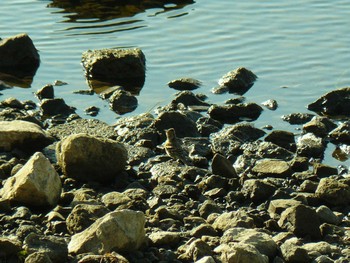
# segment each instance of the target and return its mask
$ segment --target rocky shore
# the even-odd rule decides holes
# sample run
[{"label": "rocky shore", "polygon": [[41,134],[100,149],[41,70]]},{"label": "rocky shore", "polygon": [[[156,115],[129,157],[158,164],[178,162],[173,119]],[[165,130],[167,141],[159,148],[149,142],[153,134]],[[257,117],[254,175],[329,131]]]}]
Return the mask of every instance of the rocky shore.
[{"label": "rocky shore", "polygon": [[[55,98],[53,85],[47,85],[36,92],[39,103],[8,98],[0,102],[0,262],[77,262],[81,263],[126,262],[268,263],[317,262],[350,262],[350,175],[347,166],[334,167],[321,163],[327,143],[336,144],[338,158],[348,158],[350,153],[350,88],[337,89],[310,103],[307,107],[318,114],[292,113],[282,118],[292,124],[302,125],[302,134],[298,136],[288,131],[261,129],[253,125],[264,109],[254,102],[245,103],[241,96],[222,105],[213,105],[205,100],[205,96],[189,92],[201,84],[197,81],[186,78],[170,83],[171,87],[180,90],[169,103],[155,112],[120,118],[113,126],[98,120],[81,118],[62,98]],[[244,67],[227,73],[213,92],[227,92],[242,94],[252,86],[258,77]],[[187,163],[167,154],[165,149],[166,131],[172,127],[176,132],[176,147],[185,152],[191,162]],[[120,92],[134,98],[133,92],[114,87],[104,99],[111,98],[112,110],[122,103],[113,103]],[[277,102],[270,101],[263,104],[268,110],[277,107]],[[141,55],[140,68],[144,68],[145,60],[139,49],[133,52]],[[125,111],[131,103],[122,104]]]}]

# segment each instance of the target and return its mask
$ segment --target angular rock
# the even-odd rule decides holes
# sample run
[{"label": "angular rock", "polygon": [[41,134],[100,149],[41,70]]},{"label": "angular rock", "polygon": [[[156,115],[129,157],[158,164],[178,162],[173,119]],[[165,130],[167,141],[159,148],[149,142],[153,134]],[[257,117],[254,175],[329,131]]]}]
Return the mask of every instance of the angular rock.
[{"label": "angular rock", "polygon": [[53,116],[57,115],[68,116],[71,114],[75,113],[75,108],[70,106],[65,103],[64,99],[60,98],[55,98],[51,99],[45,99],[41,100],[40,109],[41,107],[42,115],[46,116]]},{"label": "angular rock", "polygon": [[279,130],[274,130],[265,137],[264,140],[268,142],[271,142],[290,151],[295,152],[296,148],[295,140],[294,135],[292,132],[285,131]]},{"label": "angular rock", "polygon": [[113,49],[91,50],[85,51],[82,55],[82,64],[84,68],[87,79],[92,80],[97,80],[110,83],[114,85],[120,85],[126,87],[126,88],[139,89],[143,86],[145,80],[146,60],[143,53],[140,49],[136,48],[134,49]]},{"label": "angular rock", "polygon": [[350,145],[350,121],[346,121],[348,122],[341,123],[337,128],[332,131],[331,131],[329,135],[332,141],[333,142],[338,143],[342,143]]},{"label": "angular rock", "polygon": [[244,195],[255,203],[261,203],[265,201],[270,197],[271,197],[276,190],[276,186],[265,180],[261,179],[249,179],[245,181],[244,182],[244,183],[241,191]]},{"label": "angular rock", "polygon": [[255,103],[246,103],[242,104],[236,104],[220,106],[218,105],[214,105],[209,108],[208,111],[209,116],[214,119],[223,123],[232,124],[245,120],[252,121],[257,119],[260,115],[263,110],[262,107]]},{"label": "angular rock", "polygon": [[310,258],[307,251],[300,245],[297,239],[298,238],[292,238],[287,240],[280,246],[281,250],[282,257],[285,261],[286,262],[309,263],[310,262]]},{"label": "angular rock", "polygon": [[40,63],[40,57],[38,52],[29,36],[26,34],[18,34],[18,35],[5,39],[0,39],[0,71],[3,72],[9,73],[16,76],[23,77],[29,76],[33,77]]},{"label": "angular rock", "polygon": [[192,90],[196,89],[200,87],[202,83],[198,80],[191,78],[181,78],[179,79],[173,80],[167,83],[169,87],[178,90]]},{"label": "angular rock", "polygon": [[281,215],[281,217],[278,222],[279,226],[289,231],[294,233],[298,237],[302,237],[309,236],[313,239],[318,239],[321,237],[320,226],[320,222],[315,210],[309,207],[302,204],[299,204],[286,209]]},{"label": "angular rock", "polygon": [[90,252],[100,254],[108,253],[112,251],[120,252],[137,250],[145,241],[145,230],[144,226],[145,222],[145,218],[143,213],[130,210],[119,210],[121,211],[110,212],[103,217],[98,219],[88,228],[82,232],[79,233],[72,236],[71,240],[68,245],[68,249],[70,254],[80,254]]},{"label": "angular rock", "polygon": [[350,87],[347,87],[335,90],[334,90],[322,96],[314,102],[310,104],[307,106],[309,110],[326,115],[331,116],[337,116],[341,115],[346,116],[350,116],[349,107],[350,109]]},{"label": "angular rock", "polygon": [[340,254],[341,252],[341,251],[337,246],[333,245],[330,244],[324,241],[319,241],[321,242],[309,243],[305,244],[301,247],[303,248],[307,251],[308,251],[309,254],[317,252],[318,253],[322,255],[327,255],[331,256],[335,254]]},{"label": "angular rock", "polygon": [[61,183],[60,178],[56,171],[47,158],[41,153],[37,151],[16,174],[8,179],[0,191],[0,194],[3,199],[7,199],[11,201],[32,206],[55,206],[60,198],[61,190]]},{"label": "angular rock", "polygon": [[302,124],[306,123],[312,119],[315,115],[306,113],[291,113],[293,114],[283,115],[282,118],[283,120],[293,125],[298,124]]},{"label": "angular rock", "polygon": [[47,85],[46,85],[40,89],[35,93],[39,100],[46,99],[53,99],[54,97],[54,90],[53,85],[49,84]]},{"label": "angular rock", "polygon": [[327,223],[335,225],[338,225],[341,221],[341,220],[331,209],[324,205],[322,205],[316,209],[316,212],[319,218],[321,223]]},{"label": "angular rock", "polygon": [[233,93],[241,95],[247,92],[253,85],[257,77],[253,72],[243,67],[239,67],[239,68],[229,72],[219,79],[218,84],[221,86],[228,87],[230,93]]},{"label": "angular rock", "polygon": [[275,159],[262,159],[257,161],[252,169],[252,172],[257,174],[260,177],[273,177],[284,178],[288,176],[292,173],[290,166],[286,161]]},{"label": "angular rock", "polygon": [[47,253],[43,252],[35,252],[27,256],[24,262],[25,263],[52,263],[52,261]]},{"label": "angular rock", "polygon": [[227,178],[238,178],[238,176],[231,162],[222,155],[217,153],[216,153],[213,158],[212,163],[211,165],[213,174],[214,174]]},{"label": "angular rock", "polygon": [[265,255],[261,254],[255,247],[249,244],[243,244],[239,243],[235,244],[235,243],[228,245],[220,245],[219,247],[215,248],[215,252],[220,253],[221,253],[221,261],[224,263],[241,263],[245,262],[254,263],[267,263],[269,262],[269,258]]},{"label": "angular rock", "polygon": [[315,163],[313,166],[313,171],[315,175],[320,178],[327,177],[338,174],[338,171],[336,167],[333,167],[325,164],[319,163]]},{"label": "angular rock", "polygon": [[67,137],[58,143],[56,147],[56,154],[58,162],[63,172],[69,177],[84,181],[88,181],[90,180],[105,183],[111,182],[117,178],[119,173],[125,169],[127,158],[127,152],[125,148],[122,144],[112,140],[99,138],[84,134],[75,134]]},{"label": "angular rock", "polygon": [[319,183],[315,193],[317,197],[324,201],[325,203],[330,205],[331,206],[348,206],[350,203],[350,186],[335,179],[329,178],[322,178]]},{"label": "angular rock", "polygon": [[269,205],[268,210],[269,213],[271,218],[278,219],[279,217],[282,213],[284,211],[288,208],[301,204],[301,202],[293,199],[278,199],[274,200],[271,200]]},{"label": "angular rock", "polygon": [[52,138],[48,136],[44,130],[39,126],[31,122],[24,121],[18,120],[12,121],[0,121],[0,150],[10,151],[16,148],[18,148],[29,152],[41,149],[48,145],[52,142]]},{"label": "angular rock", "polygon": [[236,210],[238,211],[226,212],[225,212],[218,216],[212,225],[216,230],[224,231],[230,228],[239,227],[251,228],[254,227],[254,221],[245,211],[241,210]]},{"label": "angular rock", "polygon": [[325,147],[323,143],[322,138],[317,137],[313,134],[311,133],[307,133],[298,138],[297,143],[297,153],[301,156],[318,158],[322,158],[324,154]]},{"label": "angular rock", "polygon": [[154,232],[149,235],[149,238],[154,246],[167,246],[174,247],[178,245],[182,238],[182,233],[178,232],[162,231],[158,231],[160,232]]},{"label": "angular rock", "polygon": [[129,92],[124,90],[118,90],[113,93],[109,99],[111,109],[115,112],[119,114],[123,114],[134,111],[137,108],[138,104],[138,99]]},{"label": "angular rock", "polygon": [[326,137],[330,131],[331,131],[337,127],[337,125],[332,121],[329,118],[325,117],[316,116],[312,118],[312,120],[307,123],[303,125],[303,129],[304,133],[312,133],[318,137]]},{"label": "angular rock", "polygon": [[176,104],[181,103],[186,106],[204,106],[209,107],[210,105],[210,104],[198,98],[193,92],[189,91],[184,91],[177,93],[175,99],[170,102]]},{"label": "angular rock", "polygon": [[185,260],[195,262],[206,256],[210,256],[213,254],[212,250],[208,244],[200,239],[190,239],[184,246],[183,250],[185,250],[183,254],[178,258],[181,260]]}]

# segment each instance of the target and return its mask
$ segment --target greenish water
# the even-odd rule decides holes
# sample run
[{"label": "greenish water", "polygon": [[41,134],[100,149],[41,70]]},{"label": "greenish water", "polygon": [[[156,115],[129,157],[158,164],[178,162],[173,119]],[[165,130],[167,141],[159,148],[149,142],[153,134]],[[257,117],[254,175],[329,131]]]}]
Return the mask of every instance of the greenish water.
[{"label": "greenish water", "polygon": [[[207,94],[210,102],[221,103],[235,96],[231,94],[217,95],[211,94],[210,90],[217,85],[217,80],[227,72],[241,66],[251,69],[259,78],[255,84],[245,95],[248,101],[260,103],[269,99],[276,99],[280,107],[275,111],[265,110],[255,124],[258,128],[270,123],[275,129],[285,129],[298,133],[297,126],[292,126],[280,120],[282,115],[294,112],[308,112],[305,106],[323,94],[334,89],[350,85],[350,6],[347,0],[322,1],[318,0],[272,1],[249,0],[245,1],[220,0],[214,1],[205,0],[187,1],[183,4],[174,3],[160,4],[155,1],[143,1],[143,5],[129,5],[118,8],[111,4],[112,0],[105,0],[105,6],[95,6],[88,12],[80,6],[73,7],[63,2],[59,8],[52,0],[1,0],[0,17],[0,37],[4,38],[23,32],[27,32],[40,52],[41,64],[30,88],[15,88],[2,92],[1,100],[11,96],[21,99],[35,99],[32,93],[41,87],[58,79],[69,84],[55,88],[56,97],[63,97],[68,104],[77,107],[79,115],[84,116],[84,109],[92,105],[100,107],[101,111],[97,118],[112,124],[118,115],[109,110],[108,104],[96,95],[89,96],[73,94],[76,90],[88,89],[80,62],[82,52],[89,49],[128,47],[140,47],[145,54],[147,61],[147,74],[145,84],[138,98],[139,106],[131,115],[152,110],[155,106],[168,104],[175,92],[167,87],[166,82],[181,77],[192,77],[203,81],[203,86],[195,92]],[[335,165],[341,163],[330,156],[334,147],[330,144],[325,162]]]}]

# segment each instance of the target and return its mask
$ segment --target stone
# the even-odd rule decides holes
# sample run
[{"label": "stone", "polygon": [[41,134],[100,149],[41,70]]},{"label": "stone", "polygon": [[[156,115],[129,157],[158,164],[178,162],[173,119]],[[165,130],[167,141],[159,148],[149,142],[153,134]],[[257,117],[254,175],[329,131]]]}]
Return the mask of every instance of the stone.
[{"label": "stone", "polygon": [[111,210],[115,210],[118,206],[131,202],[131,200],[126,194],[114,191],[112,192],[106,193],[106,194],[102,196],[101,200],[103,204]]},{"label": "stone", "polygon": [[262,107],[255,103],[243,103],[241,104],[233,104],[221,106],[217,105],[212,105],[208,110],[208,115],[215,120],[228,124],[232,124],[237,123],[241,121],[246,120],[252,121],[258,119],[258,118],[263,110]]},{"label": "stone", "polygon": [[274,144],[284,148],[292,152],[295,152],[296,148],[295,140],[294,136],[295,135],[291,132],[280,130],[273,130],[275,131],[271,131],[264,139],[265,141],[274,143]]},{"label": "stone", "polygon": [[50,144],[52,142],[52,138],[38,125],[31,122],[24,121],[20,120],[15,120],[11,121],[0,121],[0,150],[10,151],[16,148],[18,148],[28,152],[32,152],[36,150],[39,150]]},{"label": "stone", "polygon": [[53,236],[49,236],[39,235],[34,233],[30,233],[24,240],[23,248],[30,254],[37,253],[35,252],[43,253],[47,254],[47,255],[53,263],[63,263],[67,262],[68,258],[68,254],[67,243],[63,237]]},{"label": "stone", "polygon": [[89,80],[96,80],[106,82],[115,85],[120,85],[129,88],[135,88],[140,89],[143,85],[145,80],[146,62],[145,56],[141,49],[135,48],[133,49],[113,49],[91,50],[85,51],[82,55],[82,64],[84,68],[86,77]]},{"label": "stone", "polygon": [[39,66],[40,62],[40,57],[38,51],[34,45],[30,37],[26,34],[19,34],[12,37],[5,39],[0,39],[0,71],[14,75],[20,77],[32,77],[35,75],[36,71]]},{"label": "stone", "polygon": [[313,171],[315,175],[317,175],[318,178],[328,177],[332,175],[337,175],[338,173],[338,171],[336,167],[333,167],[325,164],[319,163],[315,163],[313,166]]},{"label": "stone", "polygon": [[74,234],[82,231],[89,227],[92,224],[98,219],[110,212],[107,208],[101,205],[93,204],[79,204],[75,206],[74,207],[67,217],[66,222],[67,228],[70,234]]},{"label": "stone", "polygon": [[332,142],[339,144],[339,143],[350,144],[350,122],[348,121],[340,124],[337,128],[330,132],[329,137],[331,138]]},{"label": "stone", "polygon": [[148,236],[151,241],[152,245],[156,246],[157,247],[167,246],[172,247],[176,247],[182,239],[182,233],[178,232],[162,231],[158,231],[160,232],[154,232],[152,233]]},{"label": "stone", "polygon": [[302,248],[306,250],[309,254],[317,252],[318,253],[322,255],[326,255],[331,256],[335,254],[340,254],[341,252],[341,251],[337,246],[333,245],[330,244],[324,241],[320,241],[320,242],[311,243],[307,243],[302,246]]},{"label": "stone", "polygon": [[212,161],[211,165],[213,174],[214,174],[227,178],[238,178],[238,176],[231,162],[226,158],[223,155],[216,153],[213,158]]},{"label": "stone", "polygon": [[189,91],[183,91],[177,93],[175,99],[170,103],[174,104],[178,104],[180,103],[187,107],[192,106],[200,106],[209,107],[210,105],[210,104],[198,98],[193,92]]},{"label": "stone", "polygon": [[269,100],[262,102],[261,105],[265,106],[267,109],[275,111],[273,110],[276,110],[278,108],[278,104],[276,100],[272,99],[269,99]]},{"label": "stone", "polygon": [[318,137],[326,137],[330,131],[331,131],[337,127],[337,125],[327,117],[315,116],[308,122],[303,125],[303,132],[306,133],[312,133]]},{"label": "stone", "polygon": [[209,199],[210,200],[205,200],[202,204],[199,209],[199,213],[201,217],[206,218],[211,214],[217,213],[220,214],[222,213],[222,209],[213,201]]},{"label": "stone", "polygon": [[43,252],[35,252],[27,256],[24,262],[25,263],[52,263],[52,261],[47,253]]},{"label": "stone", "polygon": [[220,253],[221,253],[221,259],[222,263],[243,263],[247,262],[252,263],[267,263],[269,262],[269,258],[265,255],[261,254],[254,246],[247,244],[239,243],[235,244],[235,243],[227,245],[221,245],[214,250],[215,252]]},{"label": "stone", "polygon": [[254,221],[245,211],[241,210],[236,210],[238,211],[225,212],[220,215],[217,217],[212,225],[215,229],[221,231],[225,231],[230,228],[239,227],[251,228],[254,227]]},{"label": "stone", "polygon": [[39,100],[46,99],[53,99],[54,97],[54,89],[53,85],[49,84],[47,85],[46,85],[40,89],[35,93]]},{"label": "stone", "polygon": [[59,142],[56,147],[56,154],[58,162],[64,174],[72,178],[83,181],[90,181],[88,180],[97,181],[103,183],[107,183],[113,181],[118,178],[118,174],[125,170],[127,158],[127,152],[125,148],[122,144],[112,140],[95,137],[85,134],[75,134],[67,137]]},{"label": "stone", "polygon": [[190,235],[194,237],[200,238],[203,236],[217,236],[218,234],[218,233],[210,224],[204,223],[192,229]]},{"label": "stone", "polygon": [[138,104],[138,99],[129,92],[124,90],[118,90],[113,93],[109,99],[110,107],[113,111],[119,114],[123,114],[134,111],[137,108]]},{"label": "stone", "polygon": [[176,79],[169,82],[167,84],[169,87],[178,90],[192,90],[196,89],[200,87],[202,83],[198,80],[191,78],[186,77],[184,78]]},{"label": "stone", "polygon": [[350,186],[335,179],[329,178],[322,178],[319,183],[317,188],[315,192],[316,196],[322,200],[322,201],[331,206],[346,206],[350,204]]},{"label": "stone", "polygon": [[249,229],[237,227],[235,228],[231,228],[225,231],[220,240],[220,244],[228,244],[231,242],[243,244],[250,245],[254,246],[260,253],[265,255],[270,258],[274,258],[276,256],[278,248],[277,245],[270,235],[267,234],[258,229]]},{"label": "stone", "polygon": [[309,110],[328,116],[350,116],[349,110],[350,106],[350,87],[345,87],[329,92],[307,106]]},{"label": "stone", "polygon": [[221,86],[228,87],[230,93],[234,93],[237,94],[242,95],[248,91],[253,85],[257,77],[253,72],[248,69],[243,67],[240,67],[227,73],[219,79],[218,84]]},{"label": "stone", "polygon": [[31,206],[55,206],[60,198],[61,190],[62,187],[59,175],[46,157],[40,152],[36,152],[16,174],[8,179],[0,191],[0,194],[3,199],[7,199],[13,202],[19,203]]},{"label": "stone", "polygon": [[298,138],[297,143],[297,153],[301,156],[317,158],[322,158],[324,154],[325,147],[323,143],[322,138],[317,137],[313,134],[311,133],[307,133]]},{"label": "stone", "polygon": [[336,225],[340,224],[341,220],[331,209],[324,205],[320,205],[316,210],[316,212],[319,218],[321,223],[327,223],[331,224]]},{"label": "stone", "polygon": [[213,254],[212,250],[208,244],[200,239],[190,239],[184,246],[185,253],[180,256],[180,259],[194,262],[206,256],[212,256]]},{"label": "stone", "polygon": [[126,258],[119,254],[115,252],[110,252],[112,253],[107,253],[103,255],[87,255],[82,257],[77,263],[120,263],[129,263],[129,262]]},{"label": "stone", "polygon": [[143,213],[126,209],[108,213],[104,216],[96,220],[90,227],[79,233],[72,236],[71,240],[68,245],[68,250],[70,254],[80,254],[90,252],[100,254],[108,253],[112,251],[120,252],[137,250],[145,241],[145,217]]},{"label": "stone", "polygon": [[282,257],[285,261],[286,262],[306,263],[310,263],[310,258],[307,251],[303,248],[296,238],[291,238],[287,240],[280,246]]},{"label": "stone", "polygon": [[261,203],[265,201],[270,197],[272,196],[276,189],[276,186],[275,186],[269,182],[263,179],[249,179],[244,181],[243,185],[241,190],[245,197],[251,200],[255,203]]},{"label": "stone", "polygon": [[67,117],[71,114],[75,113],[75,108],[68,105],[66,103],[63,98],[55,98],[51,99],[42,99],[40,104],[40,108],[42,113],[45,117],[60,115]]},{"label": "stone", "polygon": [[300,124],[304,124],[311,120],[315,115],[307,113],[291,113],[293,114],[283,115],[282,118],[283,120],[293,125]]},{"label": "stone", "polygon": [[212,256],[205,256],[200,259],[194,262],[197,263],[216,263],[216,262]]},{"label": "stone", "polygon": [[256,174],[260,177],[273,177],[284,178],[291,175],[292,173],[290,166],[287,162],[282,160],[276,159],[262,159],[257,161],[252,169],[252,172]]},{"label": "stone", "polygon": [[318,239],[321,237],[320,226],[320,222],[315,210],[308,206],[300,204],[288,208],[282,212],[281,216],[277,224],[282,228],[294,233],[298,237],[304,237],[309,236],[313,239]]},{"label": "stone", "polygon": [[15,237],[10,237],[0,236],[0,258],[3,257],[9,257],[13,255],[17,255],[17,253],[21,251],[22,247],[22,245],[20,241]]}]

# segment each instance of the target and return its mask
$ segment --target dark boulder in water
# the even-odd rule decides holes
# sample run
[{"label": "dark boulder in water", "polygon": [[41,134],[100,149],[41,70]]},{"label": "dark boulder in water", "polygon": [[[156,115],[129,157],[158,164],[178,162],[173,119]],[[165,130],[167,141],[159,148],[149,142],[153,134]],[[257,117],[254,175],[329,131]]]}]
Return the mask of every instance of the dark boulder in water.
[{"label": "dark boulder in water", "polygon": [[227,87],[229,92],[229,93],[233,93],[237,94],[242,95],[248,91],[253,85],[257,77],[253,72],[243,67],[239,67],[239,68],[229,72],[222,77],[220,79],[218,82],[221,87]]}]

